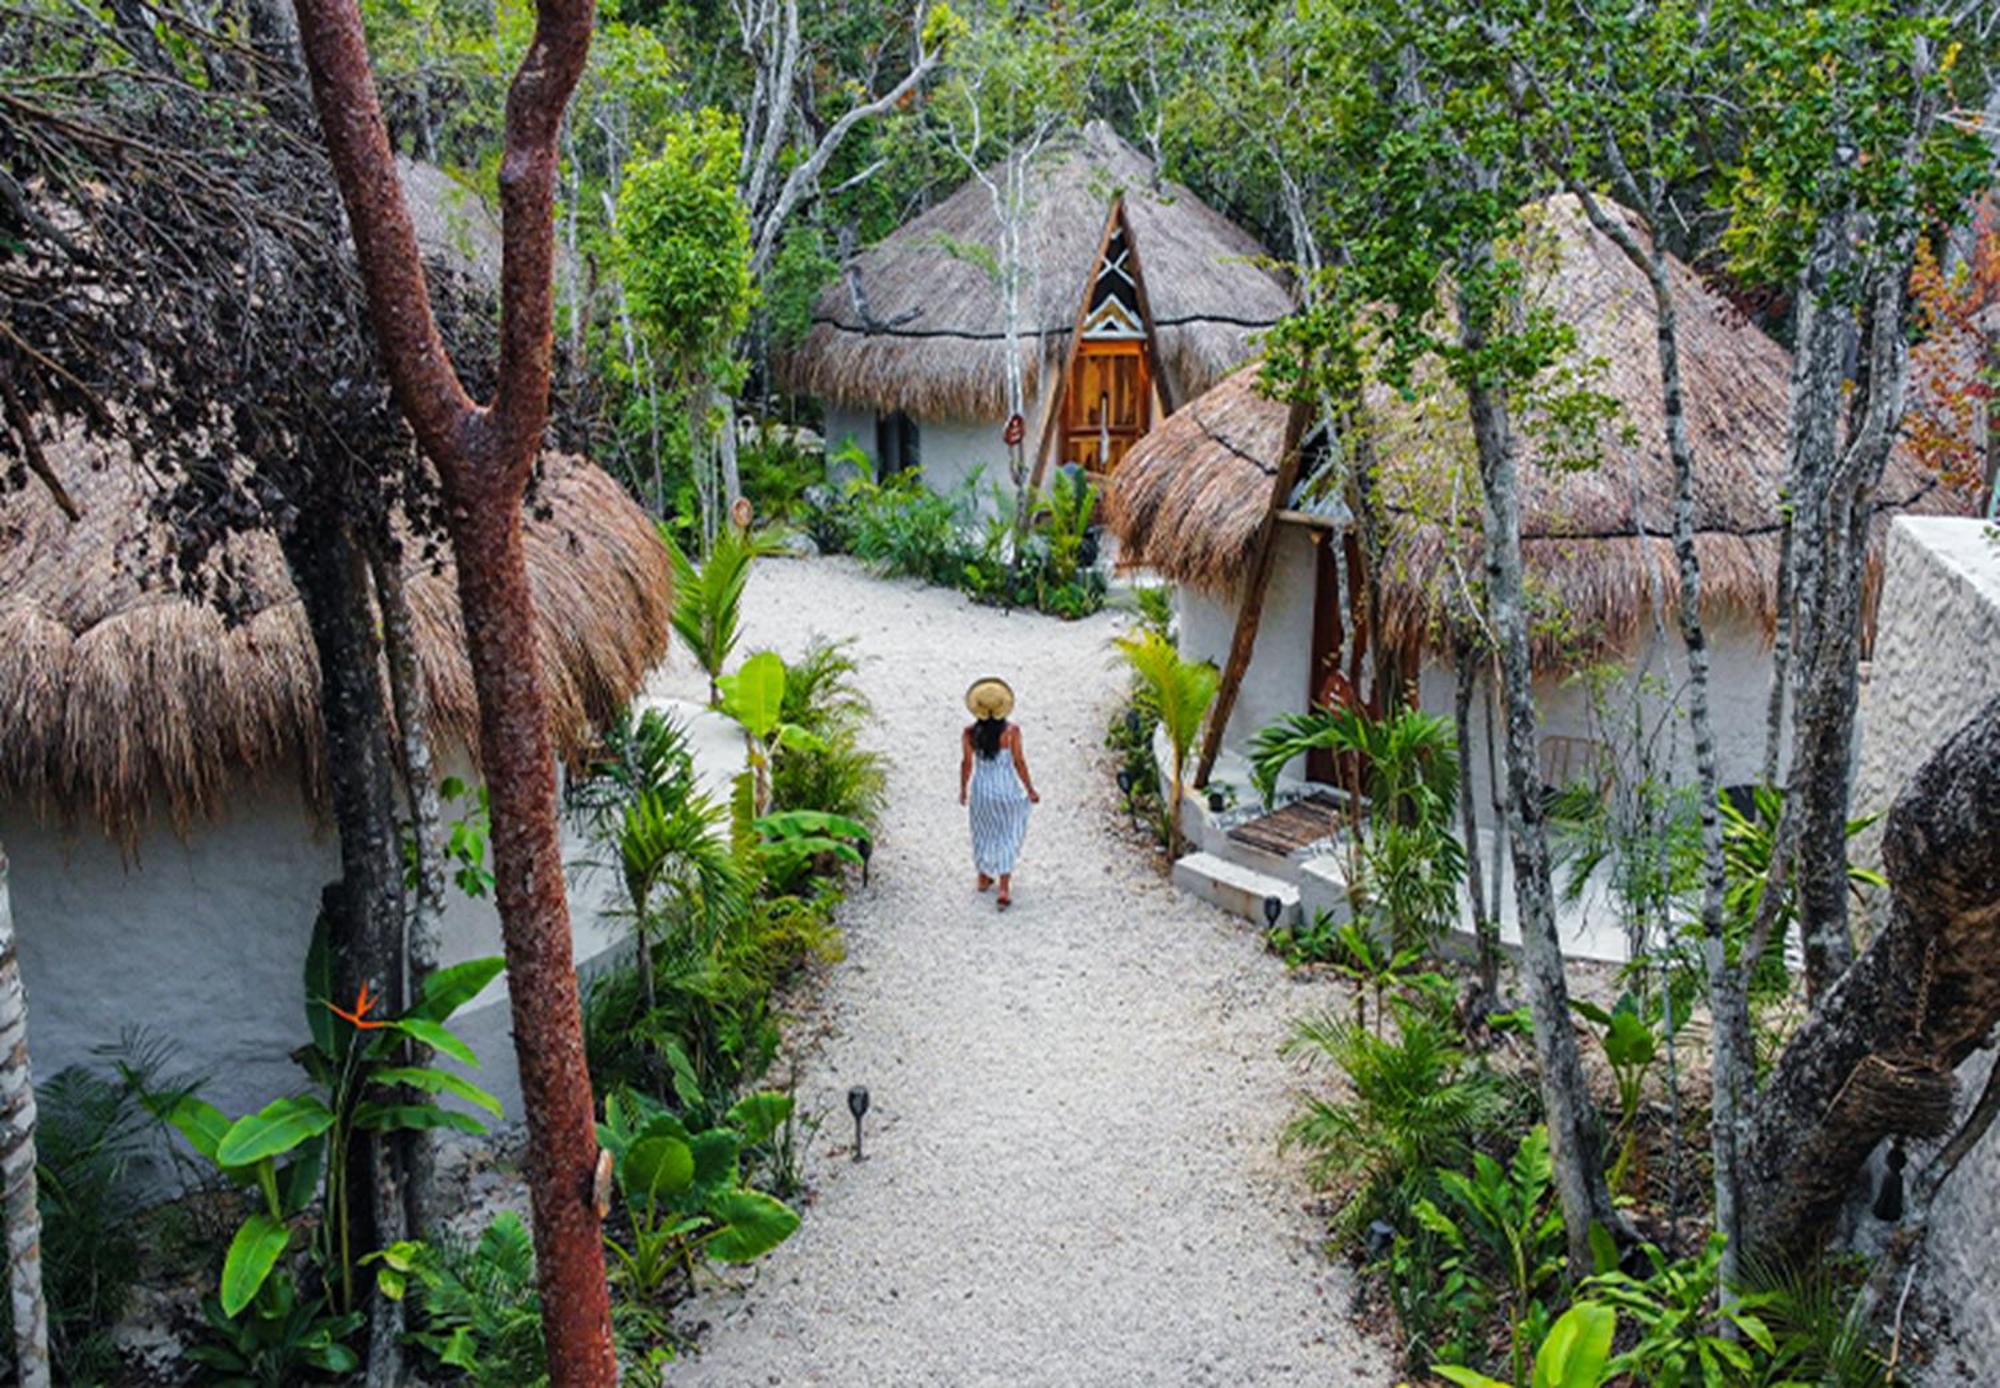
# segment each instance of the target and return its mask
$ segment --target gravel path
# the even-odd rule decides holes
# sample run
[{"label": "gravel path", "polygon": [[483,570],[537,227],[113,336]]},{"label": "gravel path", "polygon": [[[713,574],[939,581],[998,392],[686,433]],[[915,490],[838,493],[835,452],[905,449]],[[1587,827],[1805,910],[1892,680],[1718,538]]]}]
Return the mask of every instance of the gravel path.
[{"label": "gravel path", "polygon": [[[1318,1229],[1293,1166],[1274,1150],[1296,1076],[1276,1054],[1287,1019],[1336,996],[1321,985],[1293,984],[1242,923],[1176,893],[1119,828],[1100,741],[1124,678],[1109,663],[1110,615],[1074,624],[973,606],[952,592],[869,578],[844,559],[765,563],[747,595],[748,642],[795,654],[813,632],[857,637],[893,772],[872,884],[843,910],[849,955],[828,978],[800,1079],[801,1104],[827,1117],[806,1165],[812,1195],[801,1232],[759,1267],[748,1291],[715,1290],[687,1309],[708,1326],[703,1354],[673,1371],[676,1384],[899,1386],[1390,1384],[1388,1358],[1349,1325],[1350,1279],[1316,1252]],[[966,819],[955,798],[962,690],[987,672],[1009,679],[1042,801],[1029,828],[1013,909],[1002,917],[972,887]],[[864,1161],[852,1163],[844,1093],[857,1083],[872,1091]],[[672,692],[700,694],[684,668],[667,677]]]}]

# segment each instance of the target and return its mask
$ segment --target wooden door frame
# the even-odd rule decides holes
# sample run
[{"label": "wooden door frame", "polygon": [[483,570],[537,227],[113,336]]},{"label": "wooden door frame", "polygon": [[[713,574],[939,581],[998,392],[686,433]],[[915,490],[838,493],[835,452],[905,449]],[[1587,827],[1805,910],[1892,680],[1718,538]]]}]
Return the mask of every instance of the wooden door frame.
[{"label": "wooden door frame", "polygon": [[1136,299],[1144,332],[1144,351],[1154,386],[1160,394],[1163,419],[1173,408],[1169,387],[1161,363],[1141,262],[1138,243],[1125,213],[1125,200],[1122,193],[1114,199],[1086,275],[1051,408],[1045,419],[1027,486],[1038,489],[1047,470],[1051,443],[1063,416],[1070,379],[1080,351],[1094,287],[1106,253],[1117,231],[1123,230],[1131,264]]}]

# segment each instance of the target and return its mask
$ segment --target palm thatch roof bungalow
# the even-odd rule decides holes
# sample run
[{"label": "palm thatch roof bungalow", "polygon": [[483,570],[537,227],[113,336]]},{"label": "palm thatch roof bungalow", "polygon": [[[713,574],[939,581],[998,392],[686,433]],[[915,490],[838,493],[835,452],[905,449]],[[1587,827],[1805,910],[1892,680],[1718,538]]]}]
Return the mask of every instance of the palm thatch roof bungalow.
[{"label": "palm thatch roof bungalow", "polygon": [[[1023,441],[1034,477],[1067,460],[1107,474],[1157,419],[1207,388],[1250,353],[1255,335],[1291,310],[1292,297],[1256,240],[1180,186],[1162,181],[1151,161],[1097,121],[1035,152],[1026,174],[1020,243],[1023,274],[1016,345],[1023,384]],[[993,195],[972,178],[950,196],[853,259],[818,301],[811,330],[775,363],[782,388],[823,401],[827,442],[854,441],[884,474],[914,467],[937,490],[949,490],[982,466],[989,481],[1007,481],[1007,312],[998,272],[1004,225]],[[1005,164],[989,175],[1005,189]]]},{"label": "palm thatch roof bungalow", "polygon": [[[1566,196],[1539,206],[1526,254],[1532,290],[1572,327],[1591,388],[1615,400],[1620,416],[1599,443],[1595,466],[1564,467],[1532,407],[1519,410],[1524,556],[1533,614],[1543,780],[1558,785],[1592,774],[1614,741],[1631,738],[1635,708],[1661,713],[1684,676],[1674,616],[1679,582],[1670,539],[1675,483],[1664,445],[1652,295],[1646,281]],[[1242,752],[1261,726],[1368,682],[1367,672],[1392,661],[1415,683],[1419,706],[1438,715],[1453,713],[1456,616],[1480,578],[1479,489],[1464,412],[1444,399],[1371,390],[1366,404],[1385,539],[1378,632],[1354,603],[1361,555],[1337,482],[1341,472],[1308,430],[1299,483],[1279,499],[1268,584],[1251,654],[1220,738],[1220,779],[1242,781]],[[1757,780],[1763,756],[1788,416],[1789,354],[1675,261],[1684,391],[1697,461],[1695,515],[1722,772],[1726,784]],[[1126,566],[1150,568],[1178,584],[1179,637],[1185,654],[1226,663],[1274,486],[1290,411],[1260,394],[1254,364],[1183,406],[1130,453],[1107,494],[1107,518]],[[1959,511],[1962,500],[1901,454],[1881,484],[1879,530],[1893,513]],[[1594,713],[1588,683],[1566,677],[1605,661],[1627,672],[1613,729]],[[1657,753],[1687,759],[1687,736],[1667,717]],[[1483,815],[1492,813],[1487,766],[1477,750],[1470,774]],[[1474,707],[1474,749],[1487,737],[1484,709]]]},{"label": "palm thatch roof bungalow", "polygon": [[[0,841],[9,855],[23,969],[35,1009],[36,1063],[49,1074],[139,1026],[177,1043],[184,1062],[212,1076],[208,1094],[232,1113],[291,1090],[299,1079],[286,1055],[303,1037],[302,963],[323,884],[339,877],[337,841],[324,811],[324,747],[315,646],[274,537],[260,533],[230,540],[225,558],[242,585],[241,619],[231,624],[160,576],[167,543],[148,505],[159,484],[128,458],[66,446],[60,471],[83,516],[71,523],[37,485],[0,497]],[[566,757],[580,753],[601,723],[633,697],[665,651],[672,573],[651,521],[611,478],[584,461],[550,455],[532,498],[525,539],[556,741]],[[430,731],[442,769],[472,777],[477,711],[451,565],[426,563],[413,544],[405,568]],[[443,962],[500,952],[499,923],[490,903],[454,895],[441,929]],[[503,1100],[515,1092],[504,998],[498,984],[465,1027]],[[588,898],[576,902],[577,958],[586,961],[614,942]]]}]

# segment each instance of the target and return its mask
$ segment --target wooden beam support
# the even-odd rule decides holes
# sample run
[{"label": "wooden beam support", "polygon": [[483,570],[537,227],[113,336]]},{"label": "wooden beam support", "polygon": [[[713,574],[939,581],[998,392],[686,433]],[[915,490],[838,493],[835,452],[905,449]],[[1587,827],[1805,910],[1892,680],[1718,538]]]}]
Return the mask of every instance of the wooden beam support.
[{"label": "wooden beam support", "polygon": [[1297,482],[1301,464],[1301,441],[1314,411],[1310,402],[1294,402],[1287,416],[1279,458],[1266,511],[1253,545],[1252,559],[1232,641],[1193,780],[1195,790],[1204,789],[1221,748],[1224,732],[1240,686],[1250,662],[1275,554],[1275,540],[1280,514]]},{"label": "wooden beam support", "polygon": [[1059,432],[1070,380],[1081,346],[1097,275],[1113,236],[1122,222],[1123,199],[1121,194],[1113,203],[1101,234],[1099,244],[1089,266],[1071,337],[1037,448],[1037,452],[1027,484],[1031,490],[1039,487],[1046,472],[1051,434]]}]

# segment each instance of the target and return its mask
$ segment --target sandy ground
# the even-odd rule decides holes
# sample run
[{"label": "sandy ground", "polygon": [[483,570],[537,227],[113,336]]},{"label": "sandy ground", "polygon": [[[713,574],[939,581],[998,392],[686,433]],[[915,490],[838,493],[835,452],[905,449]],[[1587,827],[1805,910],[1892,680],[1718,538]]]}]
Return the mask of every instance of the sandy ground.
[{"label": "sandy ground", "polygon": [[[767,562],[747,595],[748,643],[795,654],[813,632],[857,638],[892,773],[871,888],[857,891],[843,913],[850,957],[830,973],[801,1069],[800,1102],[826,1119],[808,1157],[806,1224],[738,1289],[717,1288],[688,1307],[688,1323],[707,1322],[702,1355],[672,1371],[675,1383],[710,1385],[1087,1385],[1392,1384],[1388,1358],[1349,1324],[1350,1278],[1320,1255],[1308,1194],[1275,1144],[1299,1077],[1276,1053],[1289,1018],[1338,998],[1330,985],[1293,983],[1243,923],[1176,893],[1118,828],[1100,737],[1124,679],[1110,664],[1111,615],[1074,624],[973,606],[952,592],[869,578],[845,560]],[[1030,826],[1012,910],[1003,916],[973,890],[966,819],[955,798],[962,691],[986,673],[1003,674],[1021,696],[1016,716],[1043,800]],[[871,1091],[864,1161],[851,1161],[848,1086]],[[664,678],[665,692],[700,693],[684,665]]]}]

